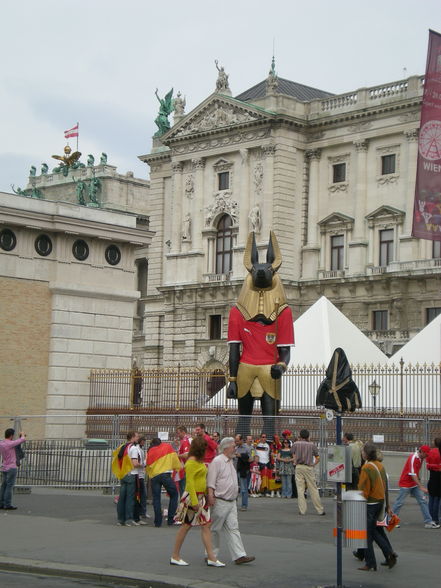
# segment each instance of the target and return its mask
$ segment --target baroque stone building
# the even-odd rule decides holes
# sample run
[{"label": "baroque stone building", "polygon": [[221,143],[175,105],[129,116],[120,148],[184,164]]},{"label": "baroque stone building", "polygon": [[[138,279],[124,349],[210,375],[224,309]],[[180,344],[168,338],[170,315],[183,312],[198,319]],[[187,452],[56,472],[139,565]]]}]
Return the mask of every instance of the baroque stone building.
[{"label": "baroque stone building", "polygon": [[149,274],[141,298],[133,348],[140,365],[194,365],[215,369],[221,367],[227,358],[226,332],[229,309],[236,299],[246,271],[242,262],[247,233],[254,229],[260,251],[266,251],[270,228],[275,230],[283,253],[283,264],[279,271],[296,318],[323,294],[388,353],[394,352],[441,310],[439,244],[412,238],[411,234],[422,85],[421,76],[370,88],[363,88],[338,96],[277,77],[273,67],[267,79],[233,98],[227,81],[217,85],[217,90],[188,114],[179,109],[173,125],[160,139],[154,138],[152,152],[140,157],[150,168],[150,185],[147,209],[155,233],[143,271]]}]

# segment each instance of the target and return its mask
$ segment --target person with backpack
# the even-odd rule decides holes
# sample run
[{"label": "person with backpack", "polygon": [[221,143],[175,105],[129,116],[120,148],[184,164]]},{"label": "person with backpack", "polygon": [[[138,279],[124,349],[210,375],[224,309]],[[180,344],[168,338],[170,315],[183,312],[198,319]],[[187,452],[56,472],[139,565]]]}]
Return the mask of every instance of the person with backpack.
[{"label": "person with backpack", "polygon": [[5,439],[0,442],[0,455],[2,459],[2,464],[1,469],[3,476],[3,478],[0,490],[0,509],[9,510],[17,510],[16,506],[12,505],[12,500],[13,490],[17,475],[17,462],[16,447],[18,447],[26,441],[26,435],[21,431],[19,439],[13,440],[15,431],[12,427],[5,430]]}]

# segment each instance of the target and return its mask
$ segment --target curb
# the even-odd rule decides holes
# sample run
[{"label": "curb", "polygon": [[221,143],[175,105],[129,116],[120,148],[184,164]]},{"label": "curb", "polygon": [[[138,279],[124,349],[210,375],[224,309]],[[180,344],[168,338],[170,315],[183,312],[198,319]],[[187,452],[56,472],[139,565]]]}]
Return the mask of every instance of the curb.
[{"label": "curb", "polygon": [[17,572],[83,580],[106,583],[115,587],[116,583],[127,586],[140,586],[140,582],[147,588],[232,588],[227,585],[196,580],[187,580],[184,584],[181,579],[171,576],[164,577],[152,574],[137,572],[131,572],[109,568],[96,568],[85,566],[79,567],[75,565],[34,560],[0,557],[0,571],[7,572]]}]

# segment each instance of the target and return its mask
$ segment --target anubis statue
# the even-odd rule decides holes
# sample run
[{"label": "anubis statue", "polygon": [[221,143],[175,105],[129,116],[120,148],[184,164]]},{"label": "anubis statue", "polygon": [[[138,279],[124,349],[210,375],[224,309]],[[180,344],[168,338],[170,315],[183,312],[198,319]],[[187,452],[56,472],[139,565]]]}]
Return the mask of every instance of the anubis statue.
[{"label": "anubis statue", "polygon": [[239,419],[238,432],[245,435],[250,433],[250,418],[256,397],[260,399],[262,414],[264,418],[264,431],[270,439],[274,434],[275,418],[280,408],[281,377],[286,370],[290,359],[290,346],[294,344],[293,319],[280,278],[277,272],[283,260],[275,234],[271,230],[267,253],[266,263],[259,263],[258,254],[254,231],[249,234],[244,255],[244,264],[248,272],[236,304],[230,311],[228,331],[229,353],[229,384],[227,392],[227,398],[237,398],[239,414],[244,416]]}]

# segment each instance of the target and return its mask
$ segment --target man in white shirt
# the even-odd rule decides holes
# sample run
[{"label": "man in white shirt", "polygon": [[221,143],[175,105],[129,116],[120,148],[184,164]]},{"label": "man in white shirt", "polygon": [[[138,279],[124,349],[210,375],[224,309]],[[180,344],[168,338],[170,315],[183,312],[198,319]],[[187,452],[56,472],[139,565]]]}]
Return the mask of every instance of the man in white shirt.
[{"label": "man in white shirt", "polygon": [[208,503],[211,508],[213,550],[217,558],[219,553],[220,537],[220,530],[224,531],[228,549],[234,563],[238,565],[254,561],[255,557],[246,555],[239,530],[236,501],[238,494],[238,485],[237,474],[233,460],[235,453],[235,441],[233,437],[226,437],[219,443],[219,453],[208,466],[207,484],[208,492]]},{"label": "man in white shirt", "polygon": [[118,526],[137,526],[141,523],[134,521],[135,512],[136,486],[138,474],[141,468],[139,449],[137,445],[139,434],[138,432],[129,432],[127,436],[128,447],[127,451],[132,463],[132,470],[121,479],[120,493],[117,505]]}]

